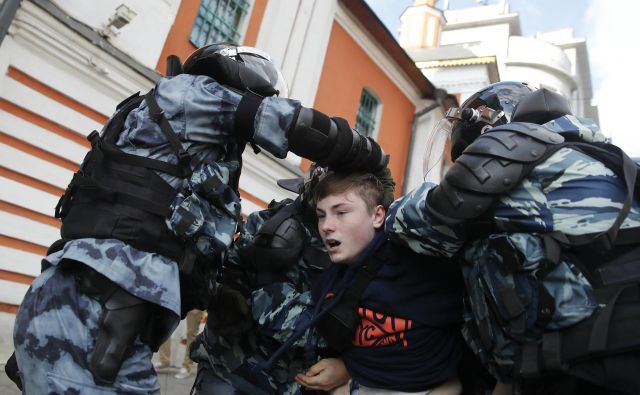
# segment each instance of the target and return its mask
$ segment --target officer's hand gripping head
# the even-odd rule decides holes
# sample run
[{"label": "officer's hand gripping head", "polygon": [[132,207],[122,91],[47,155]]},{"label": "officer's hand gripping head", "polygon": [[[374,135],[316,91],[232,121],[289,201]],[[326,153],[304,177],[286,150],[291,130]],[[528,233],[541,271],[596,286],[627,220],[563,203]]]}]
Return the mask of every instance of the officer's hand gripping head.
[{"label": "officer's hand gripping head", "polygon": [[288,90],[287,85],[280,71],[272,61],[268,54],[256,48],[245,46],[238,46],[231,44],[221,44],[217,43],[204,46],[196,50],[187,58],[182,67],[185,74],[206,75],[211,77],[220,83],[245,92],[251,91],[262,96],[271,96],[288,97]]},{"label": "officer's hand gripping head", "polygon": [[289,150],[298,155],[311,160],[324,167],[337,171],[356,171],[376,173],[386,167],[389,159],[377,142],[370,138],[362,135],[355,130],[350,128],[346,120],[337,117],[331,118],[323,113],[313,109],[302,107],[299,112],[297,119],[288,135]]},{"label": "officer's hand gripping head", "polygon": [[[510,140],[511,145],[524,147],[528,144],[541,144],[517,132],[518,126],[513,122],[526,122],[540,125],[557,118],[571,113],[567,100],[560,95],[545,89],[535,90],[523,83],[515,82],[500,82],[488,86],[470,97],[458,108],[453,108],[447,111],[446,117],[436,125],[435,133],[443,133],[450,136],[451,148],[451,158],[454,162],[439,186],[431,190],[428,196],[428,206],[430,213],[444,223],[454,224],[469,219],[478,217],[486,211],[496,195],[516,185],[522,174],[520,165],[507,166],[505,161],[499,166],[491,167],[489,161],[491,154],[482,152],[487,150],[501,138]],[[498,134],[492,139],[484,139],[480,147],[476,142],[473,149],[465,151],[478,137],[492,129],[509,123],[515,128],[508,138]],[[481,177],[473,173],[478,165],[481,161],[486,174]],[[518,163],[519,159],[514,151],[509,159],[512,163]],[[558,139],[552,138],[545,143],[556,143],[562,139],[557,135]],[[492,186],[493,180],[500,180],[502,185]],[[539,148],[544,151],[544,144],[540,147],[532,147],[533,152]]]}]

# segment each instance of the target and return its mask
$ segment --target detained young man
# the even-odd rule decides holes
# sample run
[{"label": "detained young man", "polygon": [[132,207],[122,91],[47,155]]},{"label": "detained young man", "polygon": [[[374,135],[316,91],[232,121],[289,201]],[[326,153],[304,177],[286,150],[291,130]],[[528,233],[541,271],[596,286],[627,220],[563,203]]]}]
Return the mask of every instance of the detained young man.
[{"label": "detained young man", "polygon": [[[385,208],[383,204],[383,186],[373,174],[348,174],[328,173],[315,188],[316,211],[318,218],[318,228],[334,266],[326,270],[316,287],[319,311],[329,311],[317,324],[318,331],[340,354],[340,358],[322,359],[305,373],[296,375],[296,380],[309,389],[334,390],[352,378],[352,388],[359,388],[359,394],[415,394],[452,395],[461,393],[461,385],[457,377],[457,369],[462,353],[462,339],[460,333],[462,317],[462,282],[457,265],[452,262],[419,255],[403,247],[392,244],[384,233]],[[353,314],[353,325],[349,325],[349,317],[345,310]],[[340,391],[350,391],[343,387]]]}]

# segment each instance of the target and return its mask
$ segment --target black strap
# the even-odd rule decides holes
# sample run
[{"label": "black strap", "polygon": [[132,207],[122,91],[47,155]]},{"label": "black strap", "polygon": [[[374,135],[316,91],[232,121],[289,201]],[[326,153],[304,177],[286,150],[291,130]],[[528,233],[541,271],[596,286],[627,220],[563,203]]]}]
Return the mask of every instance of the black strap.
[{"label": "black strap", "polygon": [[254,121],[259,107],[264,97],[250,91],[242,92],[242,98],[239,103],[234,116],[235,123],[234,132],[235,130],[236,139],[239,143],[244,144],[252,141],[255,131]]},{"label": "black strap", "polygon": [[202,189],[205,191],[211,191],[217,188],[219,185],[224,184],[217,175],[212,175],[212,176],[206,179],[202,184]]},{"label": "black strap", "polygon": [[145,99],[149,108],[149,113],[152,120],[158,124],[161,130],[173,148],[174,152],[178,159],[178,165],[182,168],[184,177],[191,174],[190,162],[191,158],[187,151],[183,147],[176,134],[164,115],[164,111],[160,108],[154,96],[154,90],[150,90],[145,96]]},{"label": "black strap", "polygon": [[377,274],[380,269],[383,265],[386,258],[384,253],[376,253],[363,265],[357,269],[353,282],[349,287],[345,293],[344,298],[354,300],[358,303],[363,293],[369,284]]},{"label": "black strap", "polygon": [[640,351],[640,337],[636,335],[640,332],[640,289],[636,284],[621,289],[608,299],[606,307],[597,311],[590,317],[576,324],[558,331],[546,333],[542,339],[542,348],[544,359],[544,367],[553,368],[560,364],[562,369],[580,362],[594,359],[603,356]]},{"label": "black strap", "polygon": [[97,199],[108,202],[113,202],[117,201],[126,205],[132,206],[163,217],[167,217],[171,212],[169,205],[147,199],[108,188],[98,182],[93,178],[84,176],[76,172],[72,181],[72,185],[90,194],[94,195]]},{"label": "black strap", "polygon": [[518,376],[519,376],[525,379],[537,379],[540,375],[540,362],[538,350],[538,343],[531,341],[523,344],[521,348],[520,363],[518,372]]},{"label": "black strap", "polygon": [[178,177],[186,177],[184,166],[177,166],[167,162],[137,155],[130,154],[123,152],[109,143],[103,142],[100,147],[96,152],[98,152],[108,158],[135,166],[143,167],[159,171]]},{"label": "black strap", "polygon": [[500,289],[501,298],[510,317],[511,331],[514,335],[524,335],[526,328],[526,308],[521,301],[514,287],[504,287]]},{"label": "black strap", "polygon": [[543,334],[542,349],[542,356],[545,368],[555,370],[563,370],[562,355],[562,344],[563,340],[561,331],[555,331]]},{"label": "black strap", "polygon": [[589,341],[588,348],[589,353],[598,353],[603,351],[606,349],[608,338],[608,333],[613,313],[618,299],[627,287],[620,289],[600,312],[594,324]]}]

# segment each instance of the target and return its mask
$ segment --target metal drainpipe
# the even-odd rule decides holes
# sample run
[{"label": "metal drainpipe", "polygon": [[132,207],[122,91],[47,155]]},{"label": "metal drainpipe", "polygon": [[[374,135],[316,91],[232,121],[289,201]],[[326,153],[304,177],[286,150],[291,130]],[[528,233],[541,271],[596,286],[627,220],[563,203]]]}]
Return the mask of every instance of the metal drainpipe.
[{"label": "metal drainpipe", "polygon": [[1,44],[8,31],[10,25],[19,7],[21,0],[5,0],[0,6],[0,44]]},{"label": "metal drainpipe", "polygon": [[[418,120],[424,115],[441,106],[443,101],[448,95],[447,91],[445,89],[435,88],[433,95],[436,102],[422,109],[414,114],[412,122],[412,126],[411,130],[410,141],[408,152],[411,153],[415,141],[415,134]],[[403,194],[407,192],[406,189],[409,173],[407,170],[409,169],[409,163],[411,159],[411,155],[408,156],[405,168],[405,172],[403,182]]]}]

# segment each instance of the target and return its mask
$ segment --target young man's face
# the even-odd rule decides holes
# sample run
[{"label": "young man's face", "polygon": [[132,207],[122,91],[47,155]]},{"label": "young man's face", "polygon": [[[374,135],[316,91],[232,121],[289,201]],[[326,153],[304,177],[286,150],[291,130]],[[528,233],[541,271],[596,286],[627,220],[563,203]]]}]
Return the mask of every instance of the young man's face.
[{"label": "young man's face", "polygon": [[330,195],[317,202],[316,211],[318,218],[318,229],[332,261],[336,263],[348,264],[353,262],[373,239],[376,230],[383,226],[385,211],[382,205],[377,205],[371,213],[367,208],[365,201],[355,193],[350,190],[345,193]]}]

